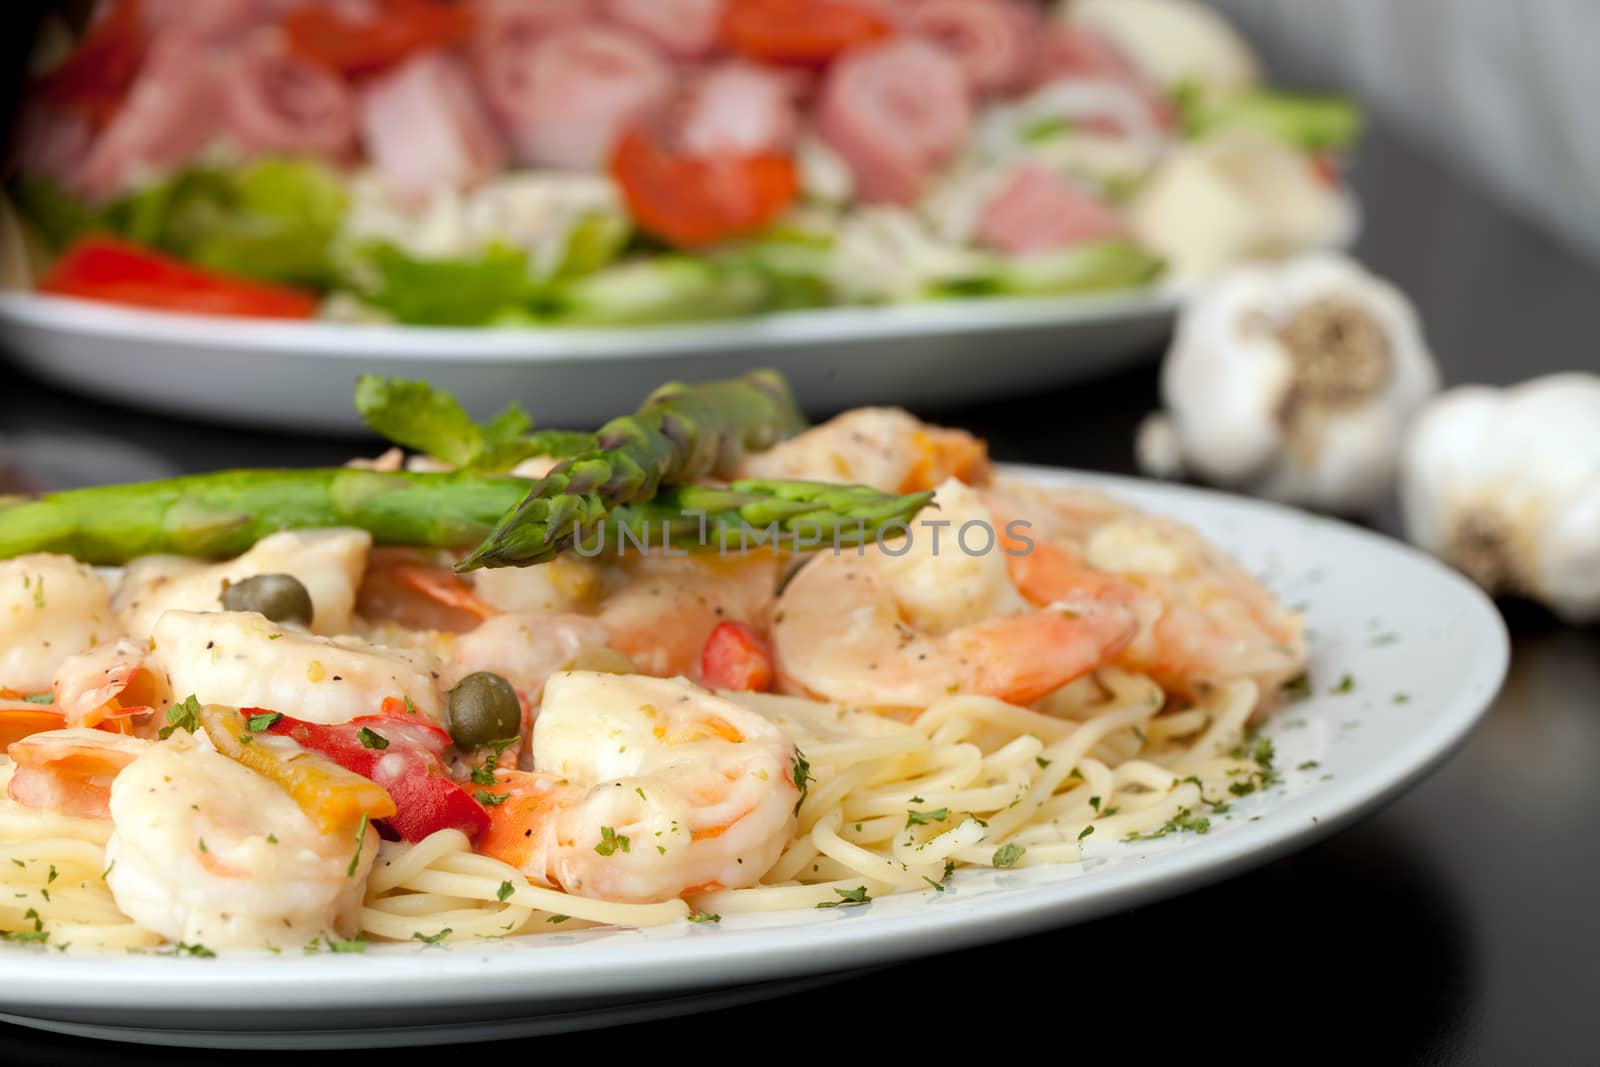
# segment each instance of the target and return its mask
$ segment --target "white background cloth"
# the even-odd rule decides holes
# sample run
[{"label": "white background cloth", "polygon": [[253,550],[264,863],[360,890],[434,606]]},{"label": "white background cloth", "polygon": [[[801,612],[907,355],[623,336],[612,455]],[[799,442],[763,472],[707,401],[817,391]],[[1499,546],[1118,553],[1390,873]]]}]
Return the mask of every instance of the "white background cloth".
[{"label": "white background cloth", "polygon": [[1346,88],[1361,97],[1370,109],[1425,143],[1590,256],[1600,260],[1600,0],[1212,0],[1261,49],[1276,77],[1291,84]]}]

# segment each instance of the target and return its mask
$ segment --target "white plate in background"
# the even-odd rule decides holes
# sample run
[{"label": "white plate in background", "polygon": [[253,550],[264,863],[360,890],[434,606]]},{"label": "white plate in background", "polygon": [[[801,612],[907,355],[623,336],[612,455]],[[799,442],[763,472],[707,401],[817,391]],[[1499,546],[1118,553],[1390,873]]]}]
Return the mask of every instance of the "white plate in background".
[{"label": "white plate in background", "polygon": [[949,406],[1088,378],[1149,356],[1164,338],[1181,297],[1174,287],[1053,299],[977,299],[885,307],[809,309],[735,320],[620,329],[446,328],[235,319],[149,311],[37,293],[0,293],[0,350],[47,382],[106,400],[207,421],[298,431],[353,432],[362,429],[351,404],[353,382],[363,372],[424,379],[453,393],[475,414],[486,416],[516,399],[545,427],[589,428],[633,409],[661,381],[723,378],[754,367],[773,366],[786,373],[802,405],[814,415],[867,404]]}]

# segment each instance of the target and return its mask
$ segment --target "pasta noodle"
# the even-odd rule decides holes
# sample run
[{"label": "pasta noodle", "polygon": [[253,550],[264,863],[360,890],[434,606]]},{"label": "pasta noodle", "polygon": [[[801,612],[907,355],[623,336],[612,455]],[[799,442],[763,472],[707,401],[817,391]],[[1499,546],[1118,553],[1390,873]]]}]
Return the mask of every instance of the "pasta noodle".
[{"label": "pasta noodle", "polygon": [[[370,875],[359,921],[362,936],[373,941],[462,940],[570,931],[600,925],[645,927],[705,916],[833,905],[863,890],[867,897],[942,886],[951,866],[1028,866],[1078,861],[1087,845],[1153,832],[1221,795],[1257,765],[1234,754],[1258,697],[1253,682],[1221,685],[1199,706],[1164,714],[1166,694],[1146,676],[1108,668],[1047,698],[1036,711],[980,696],[952,695],[906,722],[793,697],[729,694],[786,731],[807,756],[812,780],[799,812],[797,834],[758,887],[698,893],[687,903],[629,904],[592,899],[533,884],[512,866],[474,851],[460,831],[442,830],[417,843],[385,842]],[[135,948],[161,941],[120,914],[103,877],[109,822],[37,811],[4,799],[0,811],[0,930],[49,930],[51,942]],[[0,788],[12,771],[0,768]]]}]

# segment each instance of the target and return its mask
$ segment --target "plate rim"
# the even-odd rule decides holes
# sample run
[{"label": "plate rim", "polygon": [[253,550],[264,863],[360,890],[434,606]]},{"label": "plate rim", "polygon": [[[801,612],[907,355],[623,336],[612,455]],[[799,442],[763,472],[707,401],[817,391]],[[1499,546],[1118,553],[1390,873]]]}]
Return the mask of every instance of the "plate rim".
[{"label": "plate rim", "polygon": [[770,346],[806,346],[912,338],[934,334],[980,333],[1100,324],[1174,315],[1193,287],[1167,281],[1151,287],[1063,297],[984,297],[890,305],[846,306],[779,311],[741,318],[631,327],[446,327],[233,318],[139,309],[73,297],[27,291],[0,292],[0,334],[16,330],[41,330],[106,339],[135,335],[148,342],[207,347],[218,351],[289,354],[339,361],[368,361],[377,356],[393,361],[450,360],[489,362],[549,362],[670,358],[687,354],[741,355]]},{"label": "plate rim", "polygon": [[[564,996],[658,992],[714,970],[728,983],[768,980],[892,962],[1009,938],[1042,928],[1082,921],[1198,887],[1309,844],[1397,797],[1453,756],[1484,717],[1503,685],[1510,660],[1509,634],[1497,607],[1478,587],[1440,561],[1396,539],[1356,525],[1270,502],[1188,486],[1055,467],[1005,464],[1002,472],[1047,484],[1079,484],[1130,495],[1143,507],[1151,507],[1150,495],[1185,498],[1282,520],[1327,524],[1371,551],[1395,554],[1455,591],[1482,653],[1465,664],[1434,720],[1418,726],[1362,774],[1321,786],[1288,802],[1314,809],[1308,822],[1283,817],[1237,826],[1232,832],[1202,841],[1162,842],[1124,864],[997,898],[961,900],[954,892],[937,911],[888,915],[861,922],[869,913],[843,909],[812,925],[735,931],[697,927],[678,937],[613,946],[545,945],[536,951],[486,950],[467,942],[439,952],[420,945],[411,955],[243,957],[196,961],[93,954],[75,958],[7,947],[0,954],[0,1003],[10,1015],[68,1018],[102,997],[114,1005],[145,1003],[152,981],[192,1011],[197,1024],[216,1027],[215,1012],[264,996],[275,1009],[326,1011],[486,1003],[484,978],[502,980],[505,1011],[528,1011],[538,990],[557,987]],[[240,1026],[251,1028],[251,1015],[239,1013]]]}]

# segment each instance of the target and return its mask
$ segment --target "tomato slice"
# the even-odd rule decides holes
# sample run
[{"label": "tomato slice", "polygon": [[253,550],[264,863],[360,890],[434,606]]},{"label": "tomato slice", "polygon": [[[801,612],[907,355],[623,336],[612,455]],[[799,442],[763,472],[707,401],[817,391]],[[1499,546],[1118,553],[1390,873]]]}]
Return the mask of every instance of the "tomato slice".
[{"label": "tomato slice", "polygon": [[696,248],[760,231],[794,202],[799,192],[799,174],[793,160],[783,155],[696,157],[673,151],[643,126],[635,126],[622,137],[611,159],[611,173],[620,185],[632,216],[641,229],[681,247]]},{"label": "tomato slice", "polygon": [[721,24],[721,37],[725,46],[748,57],[766,62],[822,66],[849,47],[891,35],[892,26],[866,5],[845,0],[727,0]]},{"label": "tomato slice", "polygon": [[281,24],[291,47],[306,57],[348,77],[370,74],[395,65],[417,51],[449,47],[459,42],[470,29],[471,15],[467,6],[426,0],[378,0],[375,18],[355,19],[337,7],[310,3],[288,12]]},{"label": "tomato slice", "polygon": [[708,687],[763,692],[771,689],[776,677],[771,655],[764,643],[749,626],[736,622],[722,622],[715,627],[709,637],[702,653],[700,669],[702,683]]},{"label": "tomato slice", "polygon": [[[489,814],[473,794],[449,777],[440,755],[451,742],[448,733],[416,716],[391,713],[386,699],[385,714],[358,717],[346,723],[331,725],[319,724],[282,716],[266,727],[269,733],[290,737],[305,748],[325,756],[344,769],[380,784],[394,801],[395,811],[383,820],[401,839],[415,843],[442,829],[457,829],[472,838],[489,826]],[[261,709],[245,709],[244,715],[261,714]]]},{"label": "tomato slice", "polygon": [[299,290],[248,281],[209,271],[119,240],[92,235],[71,246],[41,279],[38,288],[43,292],[160,310],[229,316],[292,319],[307,319],[314,314],[317,304],[314,296]]},{"label": "tomato slice", "polygon": [[62,63],[39,79],[33,89],[37,97],[86,115],[94,123],[104,125],[120,107],[144,60],[148,42],[142,19],[141,0],[115,0],[106,13],[94,22],[84,37]]}]

